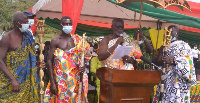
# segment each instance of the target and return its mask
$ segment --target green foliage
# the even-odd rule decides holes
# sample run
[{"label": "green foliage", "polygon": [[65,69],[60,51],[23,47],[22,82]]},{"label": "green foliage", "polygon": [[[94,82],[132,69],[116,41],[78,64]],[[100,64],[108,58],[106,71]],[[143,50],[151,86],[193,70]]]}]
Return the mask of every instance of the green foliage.
[{"label": "green foliage", "polygon": [[[61,33],[61,31],[50,26],[46,25],[45,24],[45,29],[44,42],[47,41],[51,41],[52,38]],[[38,44],[39,40],[38,42],[38,36],[37,35],[33,36],[35,37],[35,40]]]},{"label": "green foliage", "polygon": [[4,30],[10,30],[12,27],[12,14],[17,11],[29,11],[29,9],[39,0],[1,0],[0,3],[0,28],[4,28]]}]

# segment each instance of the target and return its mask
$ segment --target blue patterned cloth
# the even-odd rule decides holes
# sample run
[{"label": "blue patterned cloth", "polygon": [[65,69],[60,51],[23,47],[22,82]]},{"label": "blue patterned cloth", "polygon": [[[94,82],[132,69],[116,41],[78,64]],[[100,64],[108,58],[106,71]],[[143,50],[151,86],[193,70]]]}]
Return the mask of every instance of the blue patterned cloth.
[{"label": "blue patterned cloth", "polygon": [[39,90],[38,85],[39,79],[37,71],[36,62],[36,51],[34,47],[35,46],[34,41],[32,34],[28,33],[24,33],[23,36],[23,38],[22,45],[14,51],[10,52],[7,53],[5,60],[5,62],[9,71],[10,71],[20,84],[21,90],[20,88],[20,92],[13,92],[12,89],[11,82],[1,70],[0,73],[0,102],[3,103],[9,103],[13,102],[22,103],[38,103],[39,101],[39,97],[38,92]]}]

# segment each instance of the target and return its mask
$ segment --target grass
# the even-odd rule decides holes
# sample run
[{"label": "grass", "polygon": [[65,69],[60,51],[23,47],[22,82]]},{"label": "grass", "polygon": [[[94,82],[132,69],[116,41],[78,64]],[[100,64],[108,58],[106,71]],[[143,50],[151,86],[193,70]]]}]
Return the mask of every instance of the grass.
[{"label": "grass", "polygon": [[[57,35],[59,34],[45,34],[43,38],[44,42],[47,41],[51,41],[51,39]],[[39,43],[39,39],[37,35],[33,37],[35,37],[35,42],[38,43]]]}]

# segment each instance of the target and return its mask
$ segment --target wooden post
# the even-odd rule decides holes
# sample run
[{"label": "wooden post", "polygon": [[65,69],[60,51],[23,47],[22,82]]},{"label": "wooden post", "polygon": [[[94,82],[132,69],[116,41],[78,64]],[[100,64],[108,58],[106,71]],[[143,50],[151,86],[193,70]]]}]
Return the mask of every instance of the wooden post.
[{"label": "wooden post", "polygon": [[[43,52],[44,48],[44,39],[43,41],[44,34],[45,20],[38,20],[38,22],[37,31],[36,31],[38,35],[39,41],[39,50],[40,52],[39,57],[39,61],[42,62],[44,61],[44,56],[42,52]],[[41,103],[43,103],[43,98],[44,92],[43,87],[44,89],[44,84],[43,80],[44,74],[43,69],[40,64],[39,76],[40,78],[40,84],[39,82],[40,90],[40,95]]]}]

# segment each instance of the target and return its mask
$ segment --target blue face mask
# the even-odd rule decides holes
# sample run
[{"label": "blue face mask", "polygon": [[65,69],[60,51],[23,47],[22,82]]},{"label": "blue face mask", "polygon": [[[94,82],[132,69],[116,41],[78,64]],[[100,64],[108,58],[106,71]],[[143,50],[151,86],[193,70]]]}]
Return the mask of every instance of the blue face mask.
[{"label": "blue face mask", "polygon": [[34,24],[34,19],[28,19],[28,22],[30,26],[33,26]]},{"label": "blue face mask", "polygon": [[36,52],[39,48],[39,45],[35,45]]},{"label": "blue face mask", "polygon": [[62,30],[67,34],[69,34],[73,29],[73,27],[71,26],[63,26],[63,29]]},{"label": "blue face mask", "polygon": [[171,40],[171,42],[175,41],[176,39],[176,37],[173,37]]},{"label": "blue face mask", "polygon": [[22,32],[28,32],[29,28],[29,24],[21,24],[22,27],[18,29]]}]

